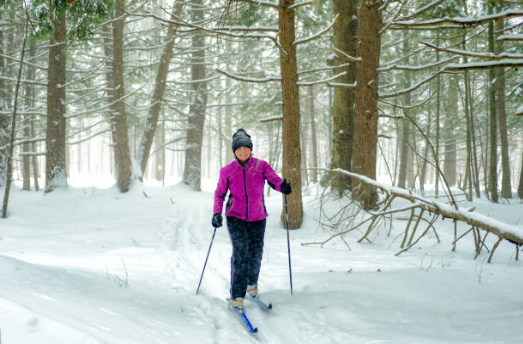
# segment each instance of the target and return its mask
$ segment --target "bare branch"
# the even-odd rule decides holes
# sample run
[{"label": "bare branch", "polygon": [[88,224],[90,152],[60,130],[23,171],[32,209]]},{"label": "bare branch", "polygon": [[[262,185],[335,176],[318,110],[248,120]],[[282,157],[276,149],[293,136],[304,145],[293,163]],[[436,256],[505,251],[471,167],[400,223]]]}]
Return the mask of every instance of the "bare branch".
[{"label": "bare branch", "polygon": [[401,12],[408,1],[409,0],[403,0],[401,4],[401,5],[392,19],[381,28],[379,32],[381,34],[387,30],[388,28],[393,22],[395,20],[398,18]]},{"label": "bare branch", "polygon": [[383,98],[389,98],[398,96],[406,94],[411,92],[415,90],[421,86],[422,85],[430,81],[436,77],[441,73],[437,72],[416,84],[415,84],[410,87],[406,89],[390,93],[379,94],[379,98],[385,99]]},{"label": "bare branch", "polygon": [[415,17],[421,14],[446,1],[448,0],[436,0],[424,6],[417,11],[411,14],[406,17],[403,17],[402,20],[407,20]]},{"label": "bare branch", "polygon": [[338,13],[332,22],[328,27],[319,32],[308,37],[297,40],[292,44],[296,45],[303,44],[311,41],[317,39],[330,30],[331,30],[335,23],[339,17],[339,15]]},{"label": "bare branch", "polygon": [[298,82],[297,85],[302,86],[312,86],[325,83],[329,83],[329,82],[347,74],[347,72],[343,72],[329,78],[317,81],[311,82]]},{"label": "bare branch", "polygon": [[216,72],[217,72],[235,80],[246,82],[263,83],[275,81],[281,82],[282,79],[279,77],[254,78],[249,78],[236,74],[231,73],[218,68],[217,67]]}]

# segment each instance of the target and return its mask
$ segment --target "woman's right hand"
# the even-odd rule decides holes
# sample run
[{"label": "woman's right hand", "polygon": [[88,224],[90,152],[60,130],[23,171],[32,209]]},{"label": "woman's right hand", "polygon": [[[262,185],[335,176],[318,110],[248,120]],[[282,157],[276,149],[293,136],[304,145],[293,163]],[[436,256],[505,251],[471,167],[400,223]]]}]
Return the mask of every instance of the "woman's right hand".
[{"label": "woman's right hand", "polygon": [[213,215],[212,222],[212,226],[216,228],[223,226],[223,218],[221,214],[222,213],[217,213]]}]

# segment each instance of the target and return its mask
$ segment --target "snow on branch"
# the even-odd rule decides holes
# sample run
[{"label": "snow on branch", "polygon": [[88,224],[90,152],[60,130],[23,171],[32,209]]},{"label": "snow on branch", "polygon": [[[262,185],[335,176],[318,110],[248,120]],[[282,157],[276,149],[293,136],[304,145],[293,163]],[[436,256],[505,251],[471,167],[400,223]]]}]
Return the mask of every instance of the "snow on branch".
[{"label": "snow on branch", "polygon": [[283,116],[274,116],[272,117],[267,118],[259,121],[262,123],[265,123],[275,121],[283,121]]},{"label": "snow on branch", "polygon": [[515,116],[521,117],[522,115],[523,117],[523,105],[521,105],[521,107],[520,105],[516,111]]},{"label": "snow on branch", "polygon": [[405,20],[417,17],[419,15],[420,15],[436,6],[448,0],[436,0],[424,6],[415,12],[407,16],[402,18],[402,20]]},{"label": "snow on branch", "polygon": [[288,7],[288,9],[292,9],[293,10],[298,8],[301,7],[314,4],[319,2],[322,0],[308,0],[310,1],[305,1],[296,3]]},{"label": "snow on branch", "polygon": [[333,47],[334,52],[339,56],[346,59],[351,62],[360,62],[362,59],[358,57],[354,57],[350,55],[335,47]]},{"label": "snow on branch", "polygon": [[313,40],[317,39],[330,30],[331,30],[334,25],[336,21],[339,17],[339,14],[337,14],[333,21],[328,25],[328,27],[313,35],[308,37],[297,40],[294,42],[293,43],[294,45],[303,44]]},{"label": "snow on branch", "polygon": [[489,59],[494,60],[501,60],[509,58],[514,59],[523,59],[523,54],[518,54],[504,53],[497,55],[493,53],[489,52],[471,52],[466,50],[446,48],[437,46],[426,42],[420,41],[419,43],[427,46],[437,51],[441,51],[463,56],[464,56]]},{"label": "snow on branch", "polygon": [[270,82],[275,81],[281,82],[282,79],[280,77],[272,76],[267,77],[263,78],[250,78],[240,75],[228,72],[218,68],[217,67],[216,72],[217,72],[224,75],[228,77],[236,80],[245,82],[262,83]]},{"label": "snow on branch", "polygon": [[218,31],[224,31],[226,32],[235,31],[260,32],[278,32],[280,29],[276,26],[224,26],[221,26],[217,27],[209,27],[209,30]]},{"label": "snow on branch", "polygon": [[434,63],[425,65],[415,66],[411,66],[392,64],[378,69],[379,72],[383,72],[393,70],[399,70],[418,71],[440,66],[441,65],[446,64],[451,61],[457,58],[458,58],[458,56],[454,56],[447,59]]},{"label": "snow on branch", "polygon": [[[511,225],[482,214],[473,212],[476,208],[466,209],[435,201],[416,194],[408,190],[382,183],[361,175],[340,169],[334,169],[316,168],[316,170],[321,170],[330,173],[338,173],[347,175],[354,179],[366,184],[373,186],[382,191],[386,195],[385,199],[380,204],[380,209],[368,213],[371,217],[363,220],[357,225],[336,234],[322,243],[314,243],[317,244],[324,244],[335,237],[343,235],[367,222],[371,221],[370,225],[365,233],[357,242],[365,240],[381,219],[388,214],[411,210],[411,214],[401,246],[403,249],[407,242],[407,247],[395,255],[398,255],[415,245],[431,228],[436,232],[434,225],[436,219],[440,216],[444,219],[451,219],[455,224],[458,222],[465,223],[471,226],[471,229],[460,237],[454,239],[454,244],[472,230],[480,229],[488,233],[492,233],[498,237],[498,240],[490,253],[489,262],[491,261],[492,256],[500,241],[505,240],[517,245],[523,245],[523,227]],[[413,242],[416,230],[425,212],[432,216],[432,221],[424,220],[429,223],[424,232]],[[410,206],[395,209],[391,208],[393,200],[397,198],[411,202]],[[416,217],[415,225],[410,234],[410,238],[408,242],[409,227]],[[476,242],[476,248],[480,250],[484,243],[484,238],[482,242]],[[414,214],[417,209],[419,214]]]},{"label": "snow on branch", "polygon": [[310,82],[298,82],[297,85],[300,86],[312,86],[320,84],[327,83],[347,74],[347,72],[343,72],[329,78],[321,80]]},{"label": "snow on branch", "polygon": [[440,72],[438,72],[433,74],[425,79],[417,83],[406,89],[390,93],[379,94],[379,98],[381,98],[381,99],[394,97],[406,94],[411,92],[415,90],[421,86],[422,85],[428,82],[438,76]]},{"label": "snow on branch", "polygon": [[523,34],[507,34],[505,35],[501,35],[498,37],[497,38],[498,41],[523,41]]},{"label": "snow on branch", "polygon": [[434,19],[423,21],[399,21],[391,23],[391,26],[398,28],[405,28],[428,27],[440,27],[445,24],[450,24],[459,25],[463,27],[479,25],[502,19],[506,19],[516,17],[523,17],[523,10],[507,10],[494,14],[486,15],[478,17],[451,17],[453,18],[446,17]]},{"label": "snow on branch", "polygon": [[66,144],[71,145],[79,144],[92,139],[93,138],[108,132],[112,132],[112,130],[110,129],[106,129],[99,132],[93,134],[89,136],[76,141],[66,142]]},{"label": "snow on branch", "polygon": [[78,113],[76,113],[73,115],[69,115],[65,116],[67,120],[68,119],[78,117],[86,115],[99,113],[107,109],[108,109],[116,103],[120,101],[124,100],[130,97],[139,91],[143,89],[143,87],[139,87],[141,88],[138,88],[132,92],[125,95],[118,99],[113,101],[113,102],[106,104],[101,107],[100,107],[90,110]]},{"label": "snow on branch", "polygon": [[[218,35],[222,35],[230,37],[239,38],[262,39],[268,39],[272,41],[276,46],[280,47],[276,37],[272,35],[268,34],[256,34],[252,33],[244,34],[235,34],[229,31],[225,30],[217,30],[204,27],[187,21],[173,13],[170,12],[162,8],[164,12],[165,12],[176,20],[171,20],[163,18],[153,14],[144,15],[144,16],[153,18],[162,22],[169,24],[181,25],[202,31]],[[257,31],[256,29],[251,31]]]},{"label": "snow on branch", "polygon": [[314,69],[304,70],[300,70],[296,73],[299,75],[302,75],[320,72],[334,69],[339,68],[350,66],[350,63],[344,63],[346,64],[342,64],[334,66],[323,67]]},{"label": "snow on branch", "polygon": [[401,4],[392,19],[385,24],[380,30],[380,34],[381,34],[386,31],[391,24],[398,18],[404,7],[408,1],[409,0],[403,0]]},{"label": "snow on branch", "polygon": [[496,68],[510,68],[523,67],[523,59],[503,59],[505,60],[482,62],[475,62],[459,64],[450,64],[445,67],[445,71],[453,71],[472,70],[476,70]]},{"label": "snow on branch", "polygon": [[240,2],[244,2],[252,4],[257,5],[274,8],[277,9],[278,7],[278,3],[273,1],[252,0],[231,0],[233,1]]}]

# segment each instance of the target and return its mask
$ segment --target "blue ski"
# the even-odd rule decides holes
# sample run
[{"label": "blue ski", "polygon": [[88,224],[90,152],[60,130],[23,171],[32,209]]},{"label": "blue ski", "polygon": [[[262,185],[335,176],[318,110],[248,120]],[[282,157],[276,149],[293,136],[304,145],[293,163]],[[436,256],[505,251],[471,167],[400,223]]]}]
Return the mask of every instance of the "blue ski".
[{"label": "blue ski", "polygon": [[265,311],[272,310],[272,303],[267,304],[262,301],[258,298],[256,297],[254,298],[247,294],[244,299],[252,302],[256,304]]},{"label": "blue ski", "polygon": [[244,311],[238,310],[232,307],[231,302],[230,304],[230,299],[227,299],[230,308],[240,319],[245,328],[251,333],[257,333],[258,331],[258,329],[254,327],[253,326],[250,322],[246,315]]}]

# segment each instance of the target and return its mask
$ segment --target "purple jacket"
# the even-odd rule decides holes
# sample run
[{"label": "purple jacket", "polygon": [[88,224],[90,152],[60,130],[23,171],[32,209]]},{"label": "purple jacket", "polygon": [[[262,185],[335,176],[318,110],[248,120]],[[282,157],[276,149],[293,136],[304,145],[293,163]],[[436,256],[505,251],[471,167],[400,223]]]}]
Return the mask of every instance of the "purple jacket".
[{"label": "purple jacket", "polygon": [[252,157],[242,166],[237,159],[232,162],[220,170],[220,175],[214,198],[214,210],[213,214],[222,213],[223,205],[228,190],[230,192],[226,207],[226,216],[231,216],[250,222],[262,220],[268,216],[264,202],[264,190],[265,180],[267,180],[270,186],[277,191],[280,191],[280,186],[283,181],[274,171],[270,165],[266,162]]}]

